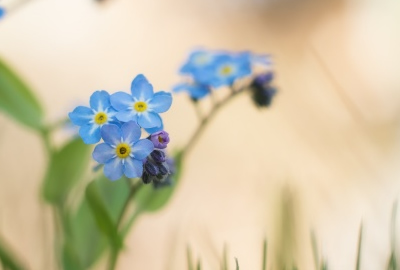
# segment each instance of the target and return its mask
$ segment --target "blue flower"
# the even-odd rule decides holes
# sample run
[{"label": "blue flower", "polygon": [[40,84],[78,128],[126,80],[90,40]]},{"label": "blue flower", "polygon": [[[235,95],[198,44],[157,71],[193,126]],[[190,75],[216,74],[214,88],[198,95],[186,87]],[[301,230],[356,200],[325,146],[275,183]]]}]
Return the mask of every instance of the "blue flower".
[{"label": "blue flower", "polygon": [[6,10],[2,7],[0,7],[0,19],[1,19],[5,16],[6,12]]},{"label": "blue flower", "polygon": [[197,76],[197,80],[204,84],[208,84],[214,87],[227,86],[231,86],[238,79],[250,75],[252,71],[251,66],[251,58],[250,54],[246,53],[240,53],[238,54],[227,54],[219,56],[214,62],[212,66],[208,69],[208,73],[203,73],[201,77]]},{"label": "blue flower", "polygon": [[201,99],[210,94],[210,88],[206,85],[202,85],[195,83],[192,84],[188,83],[183,83],[176,85],[173,89],[174,92],[178,92],[187,91],[192,99],[197,100]]},{"label": "blue flower", "polygon": [[188,61],[181,67],[180,72],[183,74],[192,74],[212,64],[215,59],[219,54],[210,50],[200,49],[201,50],[196,50],[192,52],[189,56]]},{"label": "blue flower", "polygon": [[140,128],[135,122],[132,121],[125,123],[120,127],[116,125],[104,125],[101,130],[101,135],[105,143],[98,144],[93,151],[93,157],[98,163],[105,164],[104,169],[104,173],[106,177],[113,181],[120,179],[124,175],[129,178],[135,178],[142,177],[143,171],[143,163],[149,154],[153,151],[154,147],[152,142],[146,139],[140,139],[141,133]]},{"label": "blue flower", "polygon": [[172,101],[172,97],[170,93],[162,91],[155,93],[153,91],[153,87],[142,74],[136,76],[131,85],[131,95],[124,92],[118,92],[112,95],[110,99],[112,107],[117,110],[116,118],[123,122],[134,121],[147,130],[154,132],[158,130],[161,130],[163,125],[162,120],[159,114],[165,112],[170,108]]},{"label": "blue flower", "polygon": [[111,123],[115,123],[116,119],[115,120],[116,111],[111,107],[110,100],[110,95],[105,91],[96,91],[91,95],[90,100],[90,108],[82,106],[79,106],[73,110],[73,112],[69,113],[69,117],[73,124],[80,126],[79,133],[83,140],[87,144],[92,144],[96,143],[100,141],[101,137],[100,129],[103,125]]}]

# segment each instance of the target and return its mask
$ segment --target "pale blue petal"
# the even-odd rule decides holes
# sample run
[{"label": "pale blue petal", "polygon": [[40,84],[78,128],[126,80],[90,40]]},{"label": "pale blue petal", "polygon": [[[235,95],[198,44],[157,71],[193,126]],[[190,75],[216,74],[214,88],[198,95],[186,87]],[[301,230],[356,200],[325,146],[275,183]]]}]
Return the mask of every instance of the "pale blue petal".
[{"label": "pale blue petal", "polygon": [[127,108],[132,108],[133,104],[133,101],[132,96],[124,92],[116,92],[110,96],[110,101],[111,105],[115,110],[119,111],[123,111],[129,109]]},{"label": "pale blue petal", "polygon": [[94,144],[100,141],[101,137],[100,131],[100,127],[97,125],[91,124],[87,124],[85,125],[84,125],[80,128],[79,133],[83,140],[85,144]]},{"label": "pale blue petal", "polygon": [[144,75],[140,74],[135,77],[136,78],[132,81],[131,88],[132,97],[137,99],[135,100],[145,101],[149,99],[153,96],[153,88]]},{"label": "pale blue petal", "polygon": [[118,158],[114,158],[105,164],[104,169],[104,173],[107,178],[113,181],[120,179],[123,175],[123,167],[122,160]]},{"label": "pale blue petal", "polygon": [[153,98],[149,101],[149,109],[157,113],[162,113],[167,111],[170,107],[172,103],[172,95],[169,93],[161,91],[154,94]]},{"label": "pale blue petal", "polygon": [[94,115],[94,114],[93,110],[87,107],[82,106],[78,106],[68,115],[72,123],[76,125],[81,126],[89,123],[89,121],[93,119]]},{"label": "pale blue petal", "polygon": [[138,123],[141,127],[145,128],[149,128],[158,127],[162,125],[162,121],[160,116],[156,113],[149,112],[145,112],[138,115]]},{"label": "pale blue petal", "polygon": [[97,91],[92,94],[90,98],[90,107],[95,110],[98,111],[103,111],[107,108],[110,107],[110,97],[109,93],[103,90],[101,91]]},{"label": "pale blue petal", "polygon": [[106,124],[108,125],[103,125],[101,129],[101,137],[103,138],[104,142],[112,146],[115,146],[121,142],[122,135],[121,130],[117,125],[111,124]]},{"label": "pale blue petal", "polygon": [[121,128],[123,141],[129,144],[132,144],[140,139],[141,134],[141,130],[137,123],[133,121],[131,121],[124,124],[123,124]]},{"label": "pale blue petal", "polygon": [[99,163],[103,164],[107,163],[111,159],[116,156],[115,149],[116,148],[112,148],[109,144],[105,143],[100,143],[102,144],[98,144],[95,148],[92,155],[93,159]]},{"label": "pale blue petal", "polygon": [[124,162],[124,166],[123,171],[124,169],[124,174],[129,178],[138,178],[142,176],[143,172],[143,162],[132,158],[126,158]]},{"label": "pale blue petal", "polygon": [[142,139],[135,143],[132,148],[133,156],[134,158],[139,160],[143,160],[154,150],[154,146],[152,142],[151,141],[146,139]]},{"label": "pale blue petal", "polygon": [[121,111],[116,114],[116,118],[120,121],[125,122],[133,121],[137,122],[137,113],[133,110],[128,110],[124,111]]},{"label": "pale blue petal", "polygon": [[149,128],[145,128],[145,131],[149,134],[150,134],[160,131],[164,129],[163,124],[162,122],[161,126],[157,127]]}]

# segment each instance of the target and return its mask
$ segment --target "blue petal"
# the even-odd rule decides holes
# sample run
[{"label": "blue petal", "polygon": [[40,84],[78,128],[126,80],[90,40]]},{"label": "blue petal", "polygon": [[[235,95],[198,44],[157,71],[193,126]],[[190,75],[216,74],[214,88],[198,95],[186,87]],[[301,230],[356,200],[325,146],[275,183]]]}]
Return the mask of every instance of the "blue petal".
[{"label": "blue petal", "polygon": [[104,169],[104,173],[107,178],[113,181],[120,179],[123,175],[123,167],[122,160],[118,158],[114,158],[105,164]]},{"label": "blue petal", "polygon": [[2,7],[0,7],[0,19],[5,16],[6,12],[6,10]]},{"label": "blue petal", "polygon": [[138,115],[138,123],[141,127],[145,128],[149,128],[158,127],[162,125],[162,121],[160,116],[158,114],[151,112],[145,112]]},{"label": "blue petal", "polygon": [[120,121],[125,122],[133,121],[137,122],[137,113],[133,110],[128,110],[124,111],[121,111],[116,114],[116,118]]},{"label": "blue petal", "polygon": [[103,91],[97,91],[92,94],[90,98],[90,107],[95,110],[98,111],[103,111],[107,108],[110,107],[110,96],[107,91],[101,90]]},{"label": "blue petal", "polygon": [[68,115],[73,124],[80,126],[87,124],[88,124],[89,121],[93,119],[94,115],[94,114],[93,110],[87,107],[82,106],[78,106]]},{"label": "blue petal", "polygon": [[132,96],[134,99],[142,101],[146,101],[152,97],[153,95],[153,89],[152,85],[148,82],[145,76],[141,74],[138,74],[132,82],[131,86],[131,90]]},{"label": "blue petal", "polygon": [[79,133],[83,140],[85,144],[94,144],[100,141],[101,137],[100,130],[100,126],[92,124],[88,124],[84,125],[80,128]]},{"label": "blue petal", "polygon": [[157,113],[162,113],[167,111],[170,107],[172,103],[172,95],[169,93],[161,91],[154,94],[153,98],[149,101],[149,109]]},{"label": "blue petal", "polygon": [[123,167],[124,173],[128,178],[138,178],[142,176],[143,172],[143,162],[132,158],[126,158],[124,164],[124,169]]},{"label": "blue petal", "polygon": [[133,121],[131,121],[122,125],[121,129],[122,133],[123,141],[129,144],[133,143],[139,140],[141,135],[141,130],[137,123]]},{"label": "blue petal", "polygon": [[124,92],[116,92],[110,96],[110,102],[112,107],[118,111],[125,110],[128,108],[132,108],[133,104],[133,101],[132,96]]},{"label": "blue petal", "polygon": [[106,124],[108,125],[103,125],[103,127],[101,129],[101,137],[103,138],[104,142],[112,146],[115,146],[120,143],[122,136],[121,129],[116,125],[110,124]]},{"label": "blue petal", "polygon": [[100,143],[102,144],[98,144],[95,148],[92,155],[93,159],[99,163],[104,164],[106,163],[116,155],[115,151],[116,150],[109,145],[110,144],[104,143]]},{"label": "blue petal", "polygon": [[181,92],[187,90],[188,84],[186,83],[182,83],[175,85],[172,90],[174,92]]},{"label": "blue petal", "polygon": [[142,139],[135,143],[132,148],[133,156],[134,158],[139,160],[143,160],[154,150],[154,146],[152,142],[151,141],[146,139]]},{"label": "blue petal", "polygon": [[149,128],[145,128],[145,131],[150,134],[160,131],[164,129],[163,124],[161,126],[157,127]]}]

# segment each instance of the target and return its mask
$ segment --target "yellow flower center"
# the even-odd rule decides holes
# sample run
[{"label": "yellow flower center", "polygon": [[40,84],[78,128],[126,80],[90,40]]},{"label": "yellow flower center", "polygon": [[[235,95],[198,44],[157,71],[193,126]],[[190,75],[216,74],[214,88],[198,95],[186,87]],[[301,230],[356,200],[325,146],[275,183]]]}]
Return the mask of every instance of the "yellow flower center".
[{"label": "yellow flower center", "polygon": [[136,102],[134,105],[134,109],[138,112],[143,112],[147,110],[147,106],[146,102],[140,101]]},{"label": "yellow flower center", "polygon": [[108,119],[107,114],[104,113],[104,112],[100,112],[96,114],[94,119],[95,123],[100,125],[105,123],[105,121],[106,123]]},{"label": "yellow flower center", "polygon": [[164,142],[162,137],[160,136],[158,136],[158,140],[161,144],[162,143]]},{"label": "yellow flower center", "polygon": [[120,158],[124,158],[128,157],[131,151],[131,147],[127,144],[125,143],[122,143],[118,144],[115,151],[116,151],[116,155]]},{"label": "yellow flower center", "polygon": [[228,65],[221,68],[221,74],[224,75],[230,75],[232,73],[233,69],[231,66]]}]

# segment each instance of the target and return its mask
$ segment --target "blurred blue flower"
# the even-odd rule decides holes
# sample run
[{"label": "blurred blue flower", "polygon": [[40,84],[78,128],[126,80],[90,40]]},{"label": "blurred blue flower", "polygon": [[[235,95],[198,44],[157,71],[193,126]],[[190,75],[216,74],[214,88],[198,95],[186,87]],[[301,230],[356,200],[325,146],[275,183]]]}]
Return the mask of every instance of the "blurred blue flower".
[{"label": "blurred blue flower", "polygon": [[116,123],[116,117],[115,119],[116,111],[111,107],[110,100],[110,95],[105,91],[96,91],[91,95],[90,100],[90,107],[80,106],[76,107],[73,111],[69,113],[69,117],[73,124],[80,126],[79,133],[83,140],[87,144],[93,144],[99,142],[101,138],[100,128],[105,124]]},{"label": "blurred blue flower", "polygon": [[216,58],[212,66],[210,66],[208,70],[201,75],[201,77],[198,77],[201,83],[208,84],[214,87],[227,86],[231,86],[238,79],[250,75],[252,71],[251,66],[251,56],[247,53],[241,53],[237,54],[226,54]]},{"label": "blurred blue flower", "polygon": [[152,142],[146,139],[140,139],[141,133],[140,128],[135,122],[132,121],[125,123],[120,127],[116,125],[104,125],[101,130],[101,135],[105,143],[98,144],[93,151],[93,157],[98,163],[105,164],[104,169],[104,173],[106,177],[113,181],[120,179],[124,175],[129,178],[135,178],[142,177],[143,171],[143,162],[149,155],[153,151],[154,147]]},{"label": "blurred blue flower", "polygon": [[173,88],[173,89],[174,92],[178,92],[187,91],[192,99],[197,100],[201,99],[210,94],[210,90],[209,86],[205,85],[201,85],[196,83],[191,84],[189,83],[182,83],[177,85]]},{"label": "blurred blue flower", "polygon": [[219,56],[219,53],[209,50],[201,49],[193,51],[190,55],[186,63],[181,67],[180,72],[182,74],[192,74],[212,64],[215,59],[215,58]]},{"label": "blurred blue flower", "polygon": [[153,87],[142,74],[136,76],[131,85],[131,95],[124,92],[117,92],[110,97],[112,107],[117,110],[116,118],[123,122],[134,121],[142,127],[150,132],[154,132],[158,130],[161,130],[163,125],[162,120],[159,114],[167,111],[170,107],[172,103],[172,97],[170,93],[162,91],[155,93],[153,91]]},{"label": "blurred blue flower", "polygon": [[1,19],[5,16],[6,12],[5,8],[4,8],[0,6],[0,19]]}]

